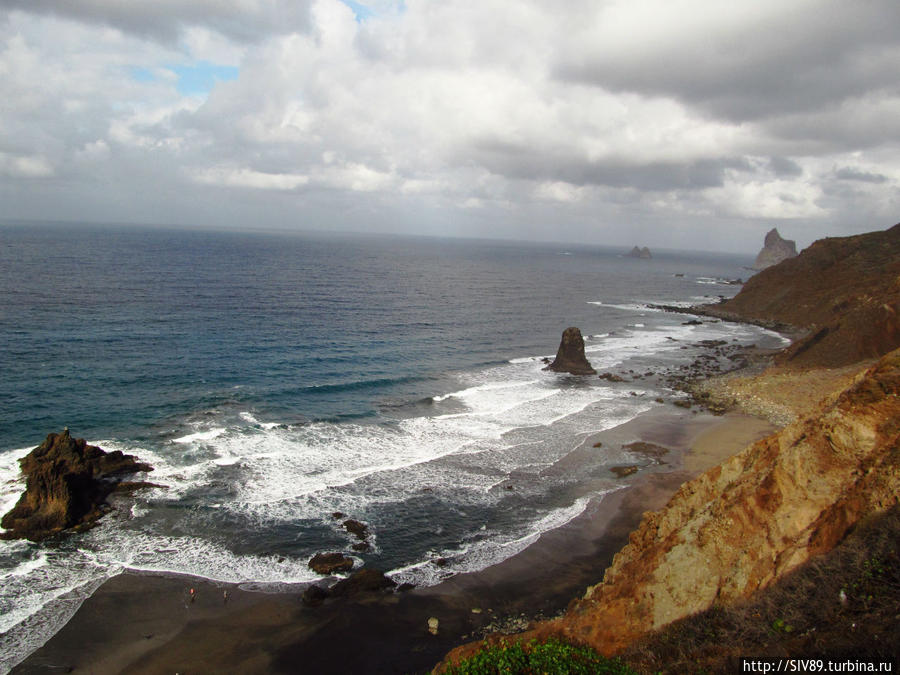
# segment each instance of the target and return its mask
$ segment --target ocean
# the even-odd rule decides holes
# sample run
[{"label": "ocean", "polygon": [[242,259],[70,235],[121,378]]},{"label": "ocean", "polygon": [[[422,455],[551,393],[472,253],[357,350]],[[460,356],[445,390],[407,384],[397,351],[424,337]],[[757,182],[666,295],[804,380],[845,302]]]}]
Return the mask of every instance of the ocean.
[{"label": "ocean", "polygon": [[[156,467],[146,478],[162,486],[123,500],[95,529],[52,542],[0,541],[0,670],[7,670],[52,636],[104,580],[126,569],[181,573],[273,592],[317,580],[306,564],[317,551],[344,551],[366,566],[385,570],[395,581],[424,585],[503,561],[624,484],[608,468],[637,460],[623,448],[599,448],[586,464],[563,461],[593,433],[628,422],[673,394],[658,377],[616,382],[544,371],[567,325],[582,328],[588,357],[598,372],[634,373],[675,371],[701,354],[701,339],[776,347],[782,338],[758,327],[725,323],[685,324],[690,317],[649,309],[651,303],[688,305],[733,296],[740,288],[723,281],[747,275],[750,256],[653,251],[653,260],[630,259],[623,248],[387,236],[218,232],[153,228],[0,225],[0,512],[10,510],[24,486],[16,460],[62,427],[107,450],[123,450]],[[360,552],[334,512],[366,523],[370,548]]]}]

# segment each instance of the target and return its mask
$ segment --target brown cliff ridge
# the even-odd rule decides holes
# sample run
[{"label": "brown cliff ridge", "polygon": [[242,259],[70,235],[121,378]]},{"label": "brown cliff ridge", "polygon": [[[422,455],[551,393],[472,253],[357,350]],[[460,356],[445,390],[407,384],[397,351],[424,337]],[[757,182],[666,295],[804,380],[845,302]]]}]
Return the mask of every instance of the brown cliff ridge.
[{"label": "brown cliff ridge", "polygon": [[563,333],[555,360],[545,369],[560,372],[566,372],[576,375],[582,375],[597,374],[585,356],[583,335],[578,327],[568,327]]},{"label": "brown cliff ridge", "polygon": [[806,337],[797,341],[777,360],[782,363],[809,366],[839,367],[878,357],[900,346],[900,224],[886,230],[848,237],[822,239],[815,242],[797,256],[760,272],[747,281],[737,296],[723,303],[702,309],[702,313],[729,319],[777,324],[785,324],[808,329]]},{"label": "brown cliff ridge", "polygon": [[[661,511],[648,513],[606,572],[602,583],[588,589],[583,598],[574,602],[561,619],[537,625],[523,639],[557,637],[591,646],[606,654],[616,653],[643,634],[714,605],[744,599],[792,571],[813,556],[831,550],[863,517],[885,511],[897,504],[900,481],[900,349],[884,356],[876,365],[860,373],[847,389],[822,401],[817,411],[752,445],[715,468],[684,484]],[[474,652],[478,646],[466,645],[448,655],[453,662]]]},{"label": "brown cliff ridge", "polygon": [[798,255],[796,247],[795,241],[782,239],[776,227],[766,234],[764,241],[764,246],[758,254],[754,264],[754,269],[761,270],[777,264],[784,260],[794,257]]},{"label": "brown cliff ridge", "polygon": [[137,461],[135,457],[118,451],[107,452],[96,446],[88,445],[84,439],[73,439],[66,428],[61,434],[50,433],[44,442],[19,461],[22,472],[26,477],[26,489],[13,509],[3,516],[0,525],[8,531],[0,533],[3,539],[23,538],[38,541],[65,530],[89,528],[110,509],[106,499],[112,492],[152,486],[148,483],[126,483],[121,481],[124,475],[154,470],[148,465]]}]

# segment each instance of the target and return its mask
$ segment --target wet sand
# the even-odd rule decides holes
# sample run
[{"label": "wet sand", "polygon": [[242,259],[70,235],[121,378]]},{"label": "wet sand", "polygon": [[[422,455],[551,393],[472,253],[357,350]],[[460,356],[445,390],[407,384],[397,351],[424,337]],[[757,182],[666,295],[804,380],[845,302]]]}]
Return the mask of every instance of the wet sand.
[{"label": "wet sand", "polygon": [[[622,487],[604,497],[566,525],[547,533],[521,553],[479,572],[459,575],[433,587],[331,600],[319,607],[305,607],[299,599],[303,588],[283,586],[271,593],[180,576],[126,572],[105,582],[81,607],[65,627],[11,672],[16,673],[300,673],[427,673],[451,648],[480,636],[485,629],[522,628],[531,618],[558,614],[589,585],[599,582],[607,565],[647,510],[659,509],[685,480],[712,466],[775,429],[766,422],[744,415],[713,416],[664,406],[588,439],[566,460],[577,462],[582,454],[642,441],[668,450],[640,460],[638,472],[620,480],[611,474],[609,480]],[[438,635],[427,633],[428,617],[439,619]],[[189,588],[197,592],[192,603]]]}]

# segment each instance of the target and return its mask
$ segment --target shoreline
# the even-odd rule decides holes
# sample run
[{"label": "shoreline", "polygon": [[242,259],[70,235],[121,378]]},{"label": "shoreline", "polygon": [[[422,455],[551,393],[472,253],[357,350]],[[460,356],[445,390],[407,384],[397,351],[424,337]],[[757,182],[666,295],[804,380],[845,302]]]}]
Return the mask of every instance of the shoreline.
[{"label": "shoreline", "polygon": [[[544,533],[536,542],[508,559],[480,571],[459,574],[436,585],[403,592],[364,595],[328,601],[321,607],[305,607],[300,601],[301,587],[270,593],[180,575],[126,571],[104,582],[83,604],[63,628],[10,672],[17,673],[81,672],[98,673],[193,672],[223,670],[234,672],[293,672],[305,665],[318,672],[426,673],[452,648],[496,630],[519,631],[531,620],[557,615],[589,585],[600,582],[604,571],[646,511],[661,508],[682,483],[777,428],[767,422],[738,412],[717,416],[666,406],[649,411],[619,426],[589,436],[570,456],[576,462],[579,453],[594,451],[595,442],[612,447],[638,441],[668,448],[668,452],[627,478],[615,481],[624,487],[591,501],[584,512],[559,528]],[[438,636],[428,634],[425,625],[429,617],[439,618]],[[189,588],[196,588],[195,602],[190,601]]]}]

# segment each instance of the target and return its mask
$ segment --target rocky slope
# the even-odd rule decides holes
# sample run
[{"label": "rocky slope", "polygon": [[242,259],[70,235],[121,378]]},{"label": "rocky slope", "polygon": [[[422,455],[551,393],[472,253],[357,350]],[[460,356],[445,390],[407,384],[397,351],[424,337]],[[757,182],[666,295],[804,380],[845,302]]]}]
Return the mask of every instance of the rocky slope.
[{"label": "rocky slope", "polygon": [[19,461],[22,472],[26,477],[26,489],[13,509],[3,516],[0,526],[9,531],[0,534],[4,538],[27,538],[33,541],[39,541],[67,529],[88,527],[109,510],[105,500],[113,491],[148,486],[148,483],[122,483],[124,475],[153,470],[149,465],[138,462],[134,456],[115,451],[107,453],[98,447],[87,444],[84,439],[73,439],[66,428],[61,434],[50,433],[44,442]]},{"label": "rocky slope", "polygon": [[792,240],[785,240],[780,235],[776,227],[766,234],[764,241],[764,246],[758,254],[754,264],[754,269],[761,270],[776,264],[786,259],[797,256],[796,243]]},{"label": "rocky slope", "polygon": [[725,318],[775,324],[786,324],[809,329],[807,336],[797,341],[779,358],[779,362],[805,366],[837,367],[880,356],[900,346],[900,224],[887,230],[849,237],[821,239],[796,256],[760,272],[747,281],[739,294],[729,301],[705,309],[704,313]]},{"label": "rocky slope", "polygon": [[[681,487],[664,509],[648,514],[606,571],[603,581],[572,604],[563,618],[536,626],[524,639],[555,636],[590,645],[607,655],[619,651],[641,635],[716,604],[740,600],[769,585],[814,556],[834,548],[862,517],[885,511],[898,503],[900,480],[900,353],[899,349],[885,356],[873,367],[860,373],[851,386],[822,402],[817,411],[748,448]],[[464,646],[449,656],[454,660],[471,653],[476,647]]]}]

